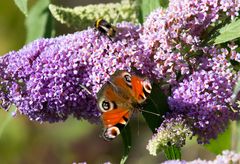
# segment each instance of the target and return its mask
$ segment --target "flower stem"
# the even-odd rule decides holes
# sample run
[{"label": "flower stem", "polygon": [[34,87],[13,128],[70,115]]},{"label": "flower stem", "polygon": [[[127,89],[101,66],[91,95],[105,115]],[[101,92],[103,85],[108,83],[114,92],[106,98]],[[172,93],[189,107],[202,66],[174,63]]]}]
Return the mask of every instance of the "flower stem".
[{"label": "flower stem", "polygon": [[237,121],[233,121],[232,123],[231,121],[231,134],[232,132],[231,141],[231,150],[236,151],[237,153],[238,143],[238,137],[237,126],[238,122]]},{"label": "flower stem", "polygon": [[164,153],[166,157],[168,160],[181,159],[181,148],[179,148],[175,146],[168,146],[168,147],[164,149]]}]

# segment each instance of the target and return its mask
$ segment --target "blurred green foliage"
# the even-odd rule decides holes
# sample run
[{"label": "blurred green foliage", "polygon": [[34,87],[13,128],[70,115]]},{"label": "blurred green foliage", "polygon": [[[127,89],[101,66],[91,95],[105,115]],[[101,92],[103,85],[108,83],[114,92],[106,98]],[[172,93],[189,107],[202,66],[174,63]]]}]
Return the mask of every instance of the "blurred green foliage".
[{"label": "blurred green foliage", "polygon": [[231,136],[232,138],[231,134],[232,130],[231,127],[231,126],[227,128],[229,129],[226,129],[224,133],[220,134],[217,139],[213,140],[214,139],[211,139],[210,144],[206,144],[205,147],[212,152],[216,154],[222,154],[220,153],[224,150],[230,150],[231,148]]},{"label": "blurred green foliage", "polygon": [[234,129],[235,130],[233,134],[232,135],[232,140],[237,141],[233,143],[232,142],[232,146],[233,150],[237,150],[235,151],[240,152],[240,142],[239,144],[240,138],[240,122],[238,121],[236,122],[234,122],[236,123],[232,125],[232,129]]},{"label": "blurred green foliage", "polygon": [[54,31],[53,27],[52,18],[51,14],[48,8],[48,6],[50,2],[50,0],[39,0],[34,4],[30,10],[28,15],[26,18],[25,23],[27,31],[26,39],[26,43],[28,43],[38,38],[43,38],[41,37],[47,38],[51,38],[49,37],[54,36]]},{"label": "blurred green foliage", "polygon": [[14,1],[17,6],[21,11],[22,12],[27,16],[28,14],[28,0],[14,0]]},{"label": "blurred green foliage", "polygon": [[147,17],[150,13],[152,11],[160,7],[163,8],[167,8],[169,3],[169,0],[137,0],[140,5],[140,13],[139,20],[142,24],[144,22]]},{"label": "blurred green foliage", "polygon": [[0,30],[0,46],[1,44],[0,51],[0,55],[2,55],[7,52],[12,50],[16,50],[20,48],[24,45],[25,42],[26,32],[24,25],[24,19],[25,17],[17,7],[14,2],[15,1],[11,0],[9,1],[0,1],[0,25],[1,23]]},{"label": "blurred green foliage", "polygon": [[138,7],[136,4],[136,2],[132,2],[132,0],[122,0],[121,3],[112,3],[98,4],[92,5],[94,4],[83,6],[79,6],[72,8],[58,6],[53,4],[49,5],[49,8],[52,14],[55,19],[63,24],[65,24],[69,27],[73,27],[78,30],[82,30],[85,29],[90,26],[91,28],[93,25],[95,20],[99,18],[103,18],[109,22],[111,22],[115,24],[118,22],[127,21],[127,22],[138,23],[138,18],[137,20],[138,12]]},{"label": "blurred green foliage", "polygon": [[[6,126],[4,124],[5,120],[11,115],[11,112],[0,111],[0,128],[3,124],[5,127],[0,139],[0,164],[9,163],[42,163],[46,162],[61,163],[69,163],[80,157],[75,157],[74,154],[69,153],[71,150],[74,142],[76,142],[86,135],[89,135],[94,128],[94,125],[90,124],[85,121],[81,121],[74,119],[70,119],[63,123],[50,124],[46,123],[42,124],[30,121],[19,114],[15,117],[11,117],[11,119]],[[50,155],[53,156],[50,159]]]}]

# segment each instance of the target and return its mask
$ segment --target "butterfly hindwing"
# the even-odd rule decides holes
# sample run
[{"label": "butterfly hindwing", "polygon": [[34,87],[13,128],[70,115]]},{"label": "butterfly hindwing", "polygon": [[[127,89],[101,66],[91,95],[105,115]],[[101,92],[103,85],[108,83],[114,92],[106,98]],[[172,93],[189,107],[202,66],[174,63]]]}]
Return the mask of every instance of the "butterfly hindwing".
[{"label": "butterfly hindwing", "polygon": [[104,85],[98,94],[98,106],[102,113],[102,121],[104,125],[104,130],[103,135],[104,139],[108,140],[112,140],[120,134],[120,132],[126,125],[132,112],[132,108],[131,104],[126,103],[126,99],[118,92],[120,92],[117,87],[116,89],[115,86],[108,82],[109,83],[104,84]]},{"label": "butterfly hindwing", "polygon": [[111,140],[115,138],[119,135],[121,131],[127,124],[129,120],[132,113],[133,112],[127,109],[116,109],[109,112],[103,113],[102,115],[102,119],[105,126],[104,133],[103,131],[103,136],[105,140]]}]

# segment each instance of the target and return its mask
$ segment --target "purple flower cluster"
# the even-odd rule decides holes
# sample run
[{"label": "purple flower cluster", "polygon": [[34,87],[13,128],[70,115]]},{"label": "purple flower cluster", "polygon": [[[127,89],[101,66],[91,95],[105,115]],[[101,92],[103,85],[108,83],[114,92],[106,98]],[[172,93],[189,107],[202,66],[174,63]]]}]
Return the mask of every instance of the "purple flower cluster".
[{"label": "purple flower cluster", "polygon": [[233,89],[237,79],[237,73],[234,71],[229,59],[239,62],[239,53],[235,50],[239,47],[233,43],[228,45],[228,48],[219,48],[206,44],[206,41],[213,32],[215,27],[220,23],[235,18],[240,10],[240,1],[227,0],[171,0],[169,6],[166,10],[158,9],[151,13],[144,24],[144,29],[140,39],[144,40],[145,53],[152,61],[152,77],[163,80],[171,84],[172,89],[169,98],[169,104],[173,118],[181,114],[193,131],[194,135],[198,135],[198,143],[208,143],[211,138],[216,138],[219,133],[224,131],[229,121],[237,118],[239,114],[233,112],[230,108]]},{"label": "purple flower cluster", "polygon": [[188,123],[192,128],[195,135],[198,134],[198,143],[208,143],[211,138],[216,138],[218,134],[224,131],[230,120],[238,119],[238,113],[233,112],[230,108],[231,102],[231,97],[233,93],[233,88],[237,80],[237,76],[234,72],[229,61],[226,59],[232,55],[231,50],[223,49],[209,48],[206,52],[210,58],[206,58],[202,59],[199,70],[197,70],[190,75],[181,82],[180,82],[178,86],[174,87],[171,98],[169,96],[169,105],[175,116],[177,113],[184,116]]},{"label": "purple flower cluster", "polygon": [[144,60],[139,56],[142,54],[141,45],[143,45],[139,40],[139,34],[141,31],[141,27],[133,25],[129,23],[122,23],[117,25],[118,31],[116,38],[113,42],[106,36],[94,29],[90,28],[87,30],[71,34],[50,39],[39,39],[27,45],[20,50],[11,52],[0,58],[0,106],[7,110],[10,104],[16,105],[20,113],[26,115],[32,120],[54,122],[65,120],[68,116],[72,115],[80,120],[82,118],[94,122],[98,121],[100,114],[96,105],[96,94],[101,87],[107,80],[117,69],[122,69],[129,70],[133,67],[141,69],[141,60]]},{"label": "purple flower cluster", "polygon": [[169,102],[171,109],[175,113],[183,114],[187,121],[188,120],[190,125],[192,125],[194,134],[198,135],[198,143],[204,143],[208,142],[212,138],[216,138],[219,133],[223,131],[226,127],[228,122],[236,117],[234,113],[229,109],[230,99],[232,92],[232,88],[231,83],[228,83],[228,79],[226,77],[215,74],[213,71],[209,71],[201,70],[203,71],[196,72],[179,84],[179,87],[174,90],[173,96],[169,98]]},{"label": "purple flower cluster", "polygon": [[187,75],[192,72],[192,65],[196,64],[197,56],[201,55],[202,48],[204,47],[203,40],[208,38],[212,33],[215,26],[231,16],[232,19],[238,15],[240,5],[240,1],[228,0],[170,0],[169,6],[166,10],[158,9],[151,13],[144,24],[144,31],[140,38],[144,41],[146,52],[144,53],[150,57],[153,61],[152,68],[153,77],[157,79],[163,79],[172,84],[176,84],[178,74]]}]

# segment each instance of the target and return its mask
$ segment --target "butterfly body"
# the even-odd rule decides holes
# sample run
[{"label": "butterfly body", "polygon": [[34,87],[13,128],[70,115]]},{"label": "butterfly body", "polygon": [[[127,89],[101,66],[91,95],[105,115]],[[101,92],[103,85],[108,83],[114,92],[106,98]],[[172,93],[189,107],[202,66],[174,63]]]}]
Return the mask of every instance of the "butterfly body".
[{"label": "butterfly body", "polygon": [[132,75],[126,71],[122,71],[118,70],[111,76],[109,81],[105,84],[103,86],[100,90],[97,95],[98,99],[98,106],[102,114],[102,120],[104,127],[103,137],[107,140],[111,140],[115,138],[119,135],[121,130],[126,126],[136,106],[142,103],[146,100],[147,95],[151,93],[151,85],[148,79],[140,77],[136,75]]}]

